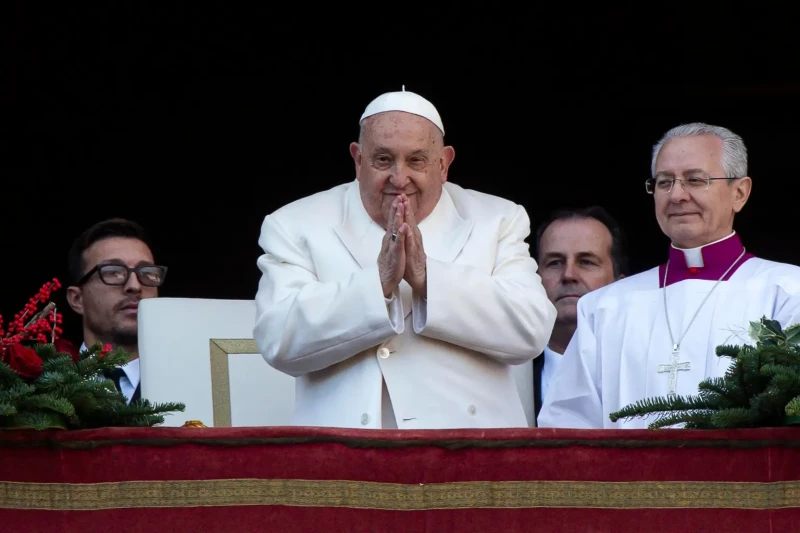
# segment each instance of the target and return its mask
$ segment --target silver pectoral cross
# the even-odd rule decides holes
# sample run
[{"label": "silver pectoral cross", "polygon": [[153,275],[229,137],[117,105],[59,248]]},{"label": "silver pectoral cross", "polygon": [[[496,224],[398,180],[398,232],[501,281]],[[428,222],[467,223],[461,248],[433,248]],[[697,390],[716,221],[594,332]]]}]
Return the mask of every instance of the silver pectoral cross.
[{"label": "silver pectoral cross", "polygon": [[673,395],[676,393],[677,385],[677,371],[682,370],[690,370],[690,362],[678,362],[679,358],[679,345],[674,343],[673,347],[670,364],[666,365],[659,365],[657,371],[660,373],[670,372],[669,383],[669,395]]}]

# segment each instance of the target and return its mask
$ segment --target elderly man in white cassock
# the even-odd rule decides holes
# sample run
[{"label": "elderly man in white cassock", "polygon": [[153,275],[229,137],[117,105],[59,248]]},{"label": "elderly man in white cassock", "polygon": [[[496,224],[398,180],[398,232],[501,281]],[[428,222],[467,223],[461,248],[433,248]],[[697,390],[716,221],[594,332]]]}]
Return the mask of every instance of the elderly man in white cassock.
[{"label": "elderly man in white cassock", "polygon": [[710,377],[722,377],[731,362],[714,354],[717,345],[752,343],[746,332],[750,323],[764,316],[779,321],[784,327],[800,321],[800,268],[759,258],[749,254],[733,228],[734,216],[746,205],[751,189],[746,148],[741,138],[725,128],[698,123],[674,127],[655,145],[652,157],[652,178],[646,181],[646,189],[653,197],[657,222],[671,242],[666,263],[583,296],[579,301],[577,329],[552,380],[538,420],[541,427],[591,428],[646,428],[650,420],[639,418],[611,422],[608,415],[623,407],[649,397],[698,394],[698,382]]},{"label": "elderly man in white cassock", "polygon": [[536,358],[548,340],[557,313],[549,302],[525,240],[530,232],[530,220],[523,206],[446,182],[455,152],[444,144],[444,127],[435,106],[415,93],[404,91],[383,94],[370,103],[361,117],[359,142],[350,144],[357,179],[285,205],[264,219],[259,242],[264,252],[257,262],[262,274],[256,298],[257,314],[253,337],[268,365],[297,378],[294,425],[398,429],[524,427],[528,424],[510,367]]}]

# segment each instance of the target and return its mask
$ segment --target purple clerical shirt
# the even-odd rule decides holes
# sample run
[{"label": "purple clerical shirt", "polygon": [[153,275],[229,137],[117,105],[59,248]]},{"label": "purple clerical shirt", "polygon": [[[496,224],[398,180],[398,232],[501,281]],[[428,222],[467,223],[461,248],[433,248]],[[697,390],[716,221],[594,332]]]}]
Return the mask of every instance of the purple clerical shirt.
[{"label": "purple clerical shirt", "polygon": [[[738,268],[754,255],[746,252],[741,258],[737,260],[745,249],[737,233],[733,233],[728,237],[702,247],[696,251],[692,250],[686,251],[671,246],[669,250],[669,268],[666,286],[689,279],[716,281],[730,268],[723,280],[729,279]],[[666,263],[659,266],[659,287],[663,289]],[[687,256],[696,255],[699,259],[697,264],[687,265]],[[737,263],[731,268],[733,262]]]}]

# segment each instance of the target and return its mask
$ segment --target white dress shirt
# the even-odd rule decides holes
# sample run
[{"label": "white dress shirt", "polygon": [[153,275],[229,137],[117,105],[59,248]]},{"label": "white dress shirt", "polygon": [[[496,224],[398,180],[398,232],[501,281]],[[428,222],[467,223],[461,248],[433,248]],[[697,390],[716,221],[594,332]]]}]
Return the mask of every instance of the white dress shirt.
[{"label": "white dress shirt", "polygon": [[545,358],[541,376],[541,395],[542,401],[544,404],[544,399],[547,392],[549,382],[554,374],[562,358],[562,354],[555,352],[547,346],[543,350]]},{"label": "white dress shirt", "polygon": [[[120,380],[120,386],[122,394],[124,395],[129,403],[139,384],[140,378],[140,374],[139,359],[137,358],[120,367],[125,374]],[[83,343],[80,348],[81,352],[87,349],[85,343]]]}]

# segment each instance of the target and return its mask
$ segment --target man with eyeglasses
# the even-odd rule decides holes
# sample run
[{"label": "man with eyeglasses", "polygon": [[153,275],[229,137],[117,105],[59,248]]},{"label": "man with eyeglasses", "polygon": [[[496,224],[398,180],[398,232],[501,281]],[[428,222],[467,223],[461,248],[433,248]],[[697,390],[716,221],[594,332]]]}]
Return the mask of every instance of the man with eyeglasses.
[{"label": "man with eyeglasses", "polygon": [[163,284],[167,271],[166,267],[155,264],[148,237],[140,225],[132,221],[116,218],[101,222],[91,227],[75,240],[68,256],[68,267],[72,285],[67,290],[67,301],[71,308],[83,318],[84,343],[80,350],[95,343],[108,344],[132,354],[131,360],[108,377],[113,380],[118,390],[131,402],[140,398],[137,321],[138,305],[142,299],[157,297],[159,287]]},{"label": "man with eyeglasses", "polygon": [[800,267],[765,260],[749,254],[733,229],[734,217],[745,206],[751,191],[751,179],[748,175],[746,148],[741,138],[726,128],[693,122],[669,130],[653,149],[650,178],[645,189],[653,198],[656,218],[663,233],[671,240],[666,263],[587,294],[579,300],[577,329],[553,378],[538,419],[540,427],[599,428],[645,428],[652,420],[641,418],[611,422],[608,414],[644,399],[672,395],[697,395],[699,382],[710,377],[723,377],[730,362],[715,355],[716,346],[727,344],[750,344],[748,324],[765,316],[785,326],[800,322]]}]

